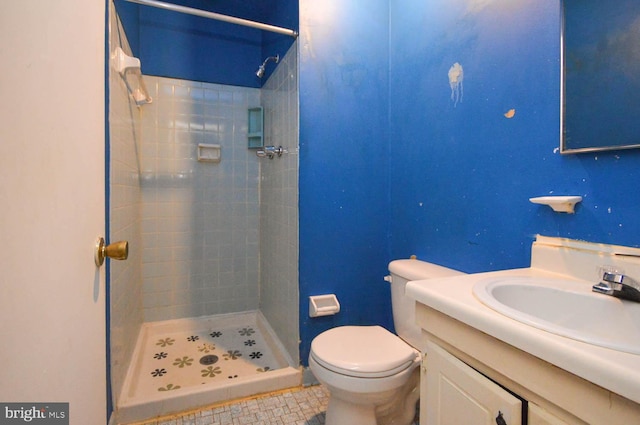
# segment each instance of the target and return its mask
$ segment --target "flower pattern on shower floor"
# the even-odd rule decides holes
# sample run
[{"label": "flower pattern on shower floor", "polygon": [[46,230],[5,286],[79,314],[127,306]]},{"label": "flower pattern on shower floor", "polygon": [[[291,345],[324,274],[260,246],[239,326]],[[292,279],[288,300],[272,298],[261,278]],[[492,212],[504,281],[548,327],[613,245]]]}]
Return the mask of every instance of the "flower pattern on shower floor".
[{"label": "flower pattern on shower floor", "polygon": [[197,332],[189,331],[158,335],[150,335],[144,348],[137,388],[138,393],[152,393],[174,391],[194,386],[235,379],[270,371],[279,367],[278,363],[257,326],[242,326],[218,328]]}]

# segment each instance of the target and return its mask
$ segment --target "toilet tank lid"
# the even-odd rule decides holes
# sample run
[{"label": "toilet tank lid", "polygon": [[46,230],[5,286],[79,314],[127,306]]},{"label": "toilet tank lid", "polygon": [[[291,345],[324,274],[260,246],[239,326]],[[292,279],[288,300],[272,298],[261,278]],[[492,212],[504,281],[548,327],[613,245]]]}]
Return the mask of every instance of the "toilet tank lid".
[{"label": "toilet tank lid", "polygon": [[466,274],[462,272],[435,264],[415,259],[401,259],[392,261],[389,264],[389,271],[393,274],[406,279],[407,281],[447,277]]}]

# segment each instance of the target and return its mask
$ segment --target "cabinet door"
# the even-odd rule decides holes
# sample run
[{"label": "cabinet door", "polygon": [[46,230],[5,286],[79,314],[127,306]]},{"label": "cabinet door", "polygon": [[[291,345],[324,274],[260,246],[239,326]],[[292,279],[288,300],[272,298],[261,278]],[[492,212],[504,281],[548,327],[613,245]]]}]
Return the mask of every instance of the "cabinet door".
[{"label": "cabinet door", "polygon": [[567,423],[553,415],[547,411],[536,405],[530,402],[529,401],[528,408],[528,425],[567,425]]},{"label": "cabinet door", "polygon": [[426,419],[426,425],[459,425],[463,424],[484,425],[500,424],[515,425],[521,425],[522,411],[522,402],[505,390],[478,372],[430,341],[427,345],[426,368],[426,388],[421,403],[422,420]]}]

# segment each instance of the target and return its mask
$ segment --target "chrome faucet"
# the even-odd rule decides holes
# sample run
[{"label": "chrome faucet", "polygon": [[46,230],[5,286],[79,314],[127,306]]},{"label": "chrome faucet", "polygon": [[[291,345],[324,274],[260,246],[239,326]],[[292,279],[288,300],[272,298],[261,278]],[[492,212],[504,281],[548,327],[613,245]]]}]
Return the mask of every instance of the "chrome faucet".
[{"label": "chrome faucet", "polygon": [[612,296],[633,301],[640,302],[640,283],[621,273],[609,272],[604,272],[603,274],[602,281],[598,284],[593,286],[592,291]]},{"label": "chrome faucet", "polygon": [[276,156],[281,157],[284,153],[288,153],[286,149],[281,146],[276,147],[274,146],[266,146],[261,149],[256,151],[257,156],[262,158],[266,157],[270,159],[273,159],[275,155]]}]

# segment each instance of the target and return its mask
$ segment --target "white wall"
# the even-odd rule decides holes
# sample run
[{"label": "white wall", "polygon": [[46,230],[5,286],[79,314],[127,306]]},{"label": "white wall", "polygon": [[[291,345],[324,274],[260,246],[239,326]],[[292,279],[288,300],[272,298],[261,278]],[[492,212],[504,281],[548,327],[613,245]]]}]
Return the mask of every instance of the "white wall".
[{"label": "white wall", "polygon": [[0,401],[5,402],[70,402],[70,424],[104,424],[106,420],[105,303],[104,268],[98,269],[93,260],[96,238],[104,234],[104,153],[105,147],[104,64],[105,2],[101,0],[62,0],[54,2],[25,0],[2,3],[0,14],[0,193],[0,288],[0,341]]}]

